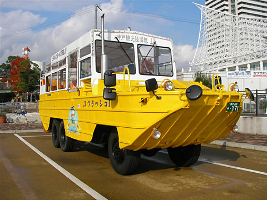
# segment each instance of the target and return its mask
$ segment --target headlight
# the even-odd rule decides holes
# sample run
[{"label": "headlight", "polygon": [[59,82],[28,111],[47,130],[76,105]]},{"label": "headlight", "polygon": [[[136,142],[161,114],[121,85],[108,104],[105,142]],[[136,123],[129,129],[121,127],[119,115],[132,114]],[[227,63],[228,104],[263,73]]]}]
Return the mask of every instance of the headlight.
[{"label": "headlight", "polygon": [[238,126],[237,125],[233,125],[231,129],[232,132],[236,133],[238,130]]},{"label": "headlight", "polygon": [[229,86],[231,91],[235,91],[238,92],[239,90],[239,88],[236,81],[235,83],[231,83]]},{"label": "headlight", "polygon": [[166,91],[169,91],[173,89],[173,83],[170,81],[168,80],[164,82],[163,86]]},{"label": "headlight", "polygon": [[151,133],[151,137],[155,139],[159,139],[161,135],[160,131],[155,128],[154,127]]},{"label": "headlight", "polygon": [[237,92],[238,92],[239,88],[237,84],[236,83],[233,87],[233,90]]}]

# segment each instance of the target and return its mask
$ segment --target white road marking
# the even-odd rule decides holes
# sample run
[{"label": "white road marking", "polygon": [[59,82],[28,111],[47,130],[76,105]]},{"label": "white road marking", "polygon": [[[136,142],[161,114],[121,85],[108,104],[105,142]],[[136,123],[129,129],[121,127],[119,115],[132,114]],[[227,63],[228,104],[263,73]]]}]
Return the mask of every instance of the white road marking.
[{"label": "white road marking", "polygon": [[[244,171],[255,173],[267,176],[267,173],[265,172],[263,172],[255,170],[248,169],[240,167],[233,166],[229,165],[216,162],[209,161],[205,160],[199,160],[201,159],[197,160],[203,162],[210,164],[221,166],[230,168],[239,170]],[[162,150],[159,152],[163,153],[168,154],[168,152]]]},{"label": "white road marking", "polygon": [[245,168],[233,166],[225,164],[214,162],[203,160],[199,160],[199,161],[207,163],[216,165],[225,167],[239,170],[250,172],[263,175],[267,176],[267,173],[266,172],[256,171],[258,170],[253,170]]},{"label": "white road marking", "polygon": [[91,196],[96,199],[102,200],[106,200],[106,198],[94,190],[83,182],[81,181],[73,175],[59,165],[44,154],[32,145],[25,140],[20,136],[17,134],[13,134],[24,143],[36,153],[40,156],[55,168],[69,179],[83,190]]},{"label": "white road marking", "polygon": [[21,138],[25,138],[38,137],[47,137],[47,136],[51,137],[51,135],[34,135],[32,136],[20,136]]}]

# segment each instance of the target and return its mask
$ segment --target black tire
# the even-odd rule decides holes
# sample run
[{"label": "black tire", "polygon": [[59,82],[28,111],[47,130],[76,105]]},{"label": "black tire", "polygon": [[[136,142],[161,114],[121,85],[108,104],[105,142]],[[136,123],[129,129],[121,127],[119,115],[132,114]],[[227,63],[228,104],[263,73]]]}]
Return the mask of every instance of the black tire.
[{"label": "black tire", "polygon": [[108,144],[108,153],[111,164],[114,170],[119,174],[123,175],[127,175],[132,173],[137,169],[140,162],[140,152],[138,151],[134,151],[126,149],[120,149],[119,146],[119,140],[118,135],[116,131],[112,132],[111,132],[109,137]]},{"label": "black tire", "polygon": [[62,151],[67,152],[69,152],[73,150],[74,144],[74,140],[71,138],[65,135],[65,132],[64,123],[65,122],[61,121],[59,127],[59,136],[60,146],[62,150]]},{"label": "black tire", "polygon": [[59,136],[59,129],[60,121],[59,121],[55,119],[54,119],[52,123],[52,140],[54,147],[58,148],[60,147]]},{"label": "black tire", "polygon": [[201,144],[197,145],[191,145],[183,147],[172,148],[168,148],[168,153],[171,160],[179,167],[187,167],[192,165],[196,163],[199,157],[201,150]]}]

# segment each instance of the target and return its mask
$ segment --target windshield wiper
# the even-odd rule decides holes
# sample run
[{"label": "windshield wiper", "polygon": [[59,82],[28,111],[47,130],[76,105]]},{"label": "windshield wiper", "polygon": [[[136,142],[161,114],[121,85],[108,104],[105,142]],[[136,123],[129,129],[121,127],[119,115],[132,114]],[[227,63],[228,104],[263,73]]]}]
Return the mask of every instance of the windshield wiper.
[{"label": "windshield wiper", "polygon": [[143,59],[143,57],[140,50],[141,45],[139,48],[139,52],[142,58],[142,61],[141,66],[142,66],[143,62],[146,70],[146,72],[142,74],[144,74],[148,73],[148,74],[152,75],[152,74],[148,69],[146,65],[145,61],[148,56],[150,52],[153,48],[156,43],[156,41],[155,41],[149,50],[147,54]]},{"label": "windshield wiper", "polygon": [[153,48],[156,43],[156,40],[153,44],[145,57],[142,63],[144,62],[145,59],[146,61],[146,59],[148,56],[150,52]]},{"label": "windshield wiper", "polygon": [[133,62],[130,57],[126,51],[117,37],[114,38],[119,42],[120,46],[120,47],[123,51],[130,61],[132,64]]}]

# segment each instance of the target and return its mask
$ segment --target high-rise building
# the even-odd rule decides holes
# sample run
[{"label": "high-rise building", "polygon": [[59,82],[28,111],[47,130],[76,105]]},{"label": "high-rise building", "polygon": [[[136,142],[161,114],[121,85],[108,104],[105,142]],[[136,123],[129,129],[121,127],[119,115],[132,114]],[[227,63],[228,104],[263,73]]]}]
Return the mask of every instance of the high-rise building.
[{"label": "high-rise building", "polygon": [[231,14],[240,16],[245,17],[254,17],[267,18],[267,0],[206,0],[206,6],[213,9],[223,12],[226,12]]}]

